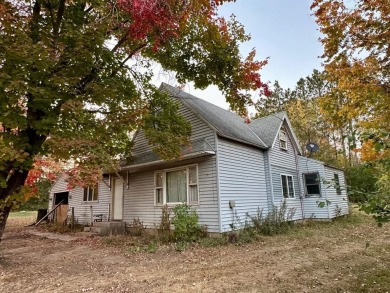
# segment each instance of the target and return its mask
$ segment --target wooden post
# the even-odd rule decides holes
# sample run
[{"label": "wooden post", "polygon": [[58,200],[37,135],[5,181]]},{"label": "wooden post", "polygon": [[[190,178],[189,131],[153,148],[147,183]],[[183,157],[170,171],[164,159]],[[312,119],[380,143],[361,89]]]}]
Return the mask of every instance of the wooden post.
[{"label": "wooden post", "polygon": [[58,204],[49,212],[40,220],[34,225],[37,226],[39,224],[45,219],[52,213],[62,204],[63,200]]},{"label": "wooden post", "polygon": [[91,204],[90,206],[90,227],[94,226],[93,225],[93,208]]},{"label": "wooden post", "polygon": [[74,229],[74,221],[75,217],[74,212],[74,207],[72,207],[71,212],[71,231],[75,230]]}]

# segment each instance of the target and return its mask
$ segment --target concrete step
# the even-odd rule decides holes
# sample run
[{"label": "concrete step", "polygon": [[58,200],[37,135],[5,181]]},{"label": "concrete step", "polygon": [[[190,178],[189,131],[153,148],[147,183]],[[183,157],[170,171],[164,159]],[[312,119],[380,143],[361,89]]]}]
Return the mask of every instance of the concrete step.
[{"label": "concrete step", "polygon": [[93,222],[93,226],[96,227],[125,227],[126,225],[126,223],[121,221],[114,221],[106,222],[102,221],[104,222]]},{"label": "concrete step", "polygon": [[126,227],[124,226],[104,227],[105,226],[99,227],[93,226],[91,227],[84,227],[84,231],[87,232],[89,232],[100,236],[117,235],[121,235],[125,234],[126,230]]}]

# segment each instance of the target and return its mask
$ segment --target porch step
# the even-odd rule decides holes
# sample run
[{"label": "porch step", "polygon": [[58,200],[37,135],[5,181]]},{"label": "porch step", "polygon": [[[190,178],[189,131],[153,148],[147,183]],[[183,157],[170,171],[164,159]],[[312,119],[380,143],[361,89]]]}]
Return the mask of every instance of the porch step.
[{"label": "porch step", "polygon": [[124,222],[95,222],[92,227],[84,227],[84,232],[89,232],[100,236],[117,235],[121,235],[125,234],[126,230],[126,227]]},{"label": "porch step", "polygon": [[95,222],[93,223],[93,227],[110,227],[108,228],[115,227],[125,227],[126,225],[126,223],[121,221],[110,221],[108,222]]}]

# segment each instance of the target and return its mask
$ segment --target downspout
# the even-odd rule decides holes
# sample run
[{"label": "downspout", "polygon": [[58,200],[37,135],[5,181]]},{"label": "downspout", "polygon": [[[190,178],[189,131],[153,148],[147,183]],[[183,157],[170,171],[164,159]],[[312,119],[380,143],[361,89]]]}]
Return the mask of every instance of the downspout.
[{"label": "downspout", "polygon": [[304,210],[303,199],[301,183],[301,177],[299,165],[298,160],[298,156],[296,152],[295,147],[293,147],[294,154],[296,166],[297,176],[298,182],[298,186],[300,195],[299,197],[300,199],[301,209],[302,221],[304,218]]},{"label": "downspout", "polygon": [[219,232],[222,233],[222,217],[221,204],[220,187],[219,168],[219,151],[218,140],[218,136],[215,131],[214,133],[215,141],[216,163],[216,171],[217,189],[217,193],[218,211],[218,216],[219,228]]},{"label": "downspout", "polygon": [[269,148],[266,152],[267,159],[268,163],[269,177],[269,182],[271,190],[271,195],[272,209],[275,204],[274,199],[274,194],[272,178],[272,172],[271,168],[269,152],[270,151]]}]

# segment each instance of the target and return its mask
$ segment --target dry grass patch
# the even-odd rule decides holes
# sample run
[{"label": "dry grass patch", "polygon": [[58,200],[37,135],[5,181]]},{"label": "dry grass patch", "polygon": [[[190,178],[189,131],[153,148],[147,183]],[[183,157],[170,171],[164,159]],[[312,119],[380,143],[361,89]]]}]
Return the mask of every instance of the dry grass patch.
[{"label": "dry grass patch", "polygon": [[191,245],[183,252],[177,252],[172,245],[159,245],[155,254],[148,253],[154,250],[152,238],[121,236],[83,238],[69,243],[35,237],[23,237],[23,231],[7,234],[0,247],[0,291],[9,292],[82,292],[82,288],[93,288],[93,292],[269,292],[330,292],[390,292],[389,284],[390,248],[390,224],[379,229],[371,218],[354,210],[351,217],[338,219],[332,222],[306,222],[293,227],[285,234],[274,236],[260,236],[249,243],[226,244],[223,238],[216,240],[201,240],[205,243]]}]

